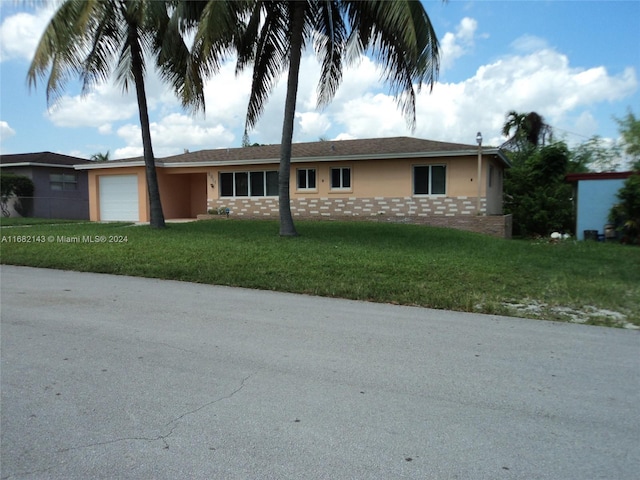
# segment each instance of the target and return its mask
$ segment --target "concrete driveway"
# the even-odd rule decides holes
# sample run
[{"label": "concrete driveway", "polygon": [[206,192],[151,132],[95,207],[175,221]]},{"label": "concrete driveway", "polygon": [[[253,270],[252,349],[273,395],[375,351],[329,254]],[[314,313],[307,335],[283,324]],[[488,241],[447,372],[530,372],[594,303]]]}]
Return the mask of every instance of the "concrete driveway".
[{"label": "concrete driveway", "polygon": [[1,266],[1,479],[555,479],[637,479],[640,471],[640,333],[635,331],[451,312],[137,278]]}]

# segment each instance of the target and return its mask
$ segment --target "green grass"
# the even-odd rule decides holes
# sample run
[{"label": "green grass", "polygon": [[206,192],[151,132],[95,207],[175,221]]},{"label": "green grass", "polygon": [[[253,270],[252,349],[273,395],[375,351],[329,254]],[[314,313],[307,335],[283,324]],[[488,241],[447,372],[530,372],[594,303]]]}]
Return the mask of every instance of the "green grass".
[{"label": "green grass", "polygon": [[78,220],[56,219],[43,218],[23,217],[0,217],[0,226],[27,226],[47,224],[74,223],[86,223],[88,220]]},{"label": "green grass", "polygon": [[[616,244],[571,241],[555,244],[543,242],[504,240],[466,232],[422,226],[361,222],[298,222],[299,238],[280,238],[276,222],[231,219],[169,225],[163,230],[154,230],[147,226],[85,223],[0,228],[2,239],[0,257],[1,263],[171,279],[211,284],[226,285],[455,310],[526,316],[557,320],[576,320],[605,325],[617,325],[626,322],[640,326],[640,249]],[[535,311],[522,312],[512,304],[536,305]],[[16,242],[19,234],[42,240],[30,243]],[[126,236],[126,242],[110,243],[109,238]],[[78,239],[77,243],[62,242],[63,237]],[[82,236],[93,237],[95,243],[83,242]]]}]

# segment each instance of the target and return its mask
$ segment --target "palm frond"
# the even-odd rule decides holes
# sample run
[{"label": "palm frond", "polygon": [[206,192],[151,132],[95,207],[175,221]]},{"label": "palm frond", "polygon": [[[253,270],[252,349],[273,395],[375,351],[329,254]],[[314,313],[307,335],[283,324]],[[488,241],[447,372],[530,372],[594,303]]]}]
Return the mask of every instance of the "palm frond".
[{"label": "palm frond", "polygon": [[55,102],[64,89],[69,79],[79,74],[82,68],[82,52],[85,41],[85,32],[77,28],[76,23],[84,2],[77,0],[71,0],[64,3],[55,13],[46,28],[38,44],[27,73],[27,80],[29,88],[35,88],[39,80],[47,78],[46,91],[47,101],[49,105]]},{"label": "palm frond", "polygon": [[313,24],[314,30],[314,48],[317,56],[321,61],[321,73],[317,91],[319,107],[327,105],[333,98],[342,80],[344,54],[348,35],[340,3],[333,1],[320,2]]},{"label": "palm frond", "polygon": [[112,67],[118,53],[118,48],[121,44],[124,33],[123,19],[115,5],[111,2],[92,1],[87,3],[86,7],[82,13],[83,19],[78,27],[92,34],[86,38],[90,50],[86,55],[80,75],[83,86],[83,92],[87,93],[96,85],[106,81],[110,78]]},{"label": "palm frond", "polygon": [[416,93],[425,84],[432,88],[437,79],[439,71],[439,45],[435,31],[423,6],[418,0],[397,0],[392,2],[382,1],[345,1],[346,16],[352,28],[348,42],[348,58],[352,60],[370,51],[382,66],[384,79],[388,84],[410,126],[415,128],[415,103]]},{"label": "palm frond", "polygon": [[288,68],[289,51],[290,45],[288,41],[289,24],[291,20],[291,13],[287,2],[266,2],[270,8],[265,8],[263,22],[256,44],[253,68],[252,86],[247,111],[246,126],[249,130],[255,125],[266,105],[266,100],[276,84],[281,74]]}]

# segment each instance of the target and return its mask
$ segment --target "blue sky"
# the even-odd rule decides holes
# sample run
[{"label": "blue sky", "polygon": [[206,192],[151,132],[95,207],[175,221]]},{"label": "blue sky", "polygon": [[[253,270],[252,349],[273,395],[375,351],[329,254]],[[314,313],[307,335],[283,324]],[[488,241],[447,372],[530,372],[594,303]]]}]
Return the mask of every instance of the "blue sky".
[{"label": "blue sky", "polygon": [[[417,128],[411,131],[379,78],[379,72],[367,57],[348,71],[333,103],[323,110],[315,109],[315,90],[319,67],[310,52],[304,57],[297,109],[294,141],[408,135],[430,139],[474,144],[476,131],[482,131],[486,144],[498,145],[505,140],[499,133],[508,110],[539,112],[571,145],[595,135],[614,140],[618,138],[618,127],[612,116],[622,117],[629,108],[640,115],[640,1],[457,1],[446,2],[424,2],[441,43],[442,68],[439,80],[431,93],[425,87],[417,99]],[[134,94],[125,95],[112,84],[102,85],[86,97],[79,97],[77,85],[70,83],[66,95],[48,110],[43,85],[30,92],[26,84],[26,73],[34,48],[53,10],[25,6],[12,0],[0,0],[0,153],[52,151],[86,158],[95,153],[109,151],[111,159],[141,155],[142,149]],[[169,89],[152,74],[147,80],[155,154],[160,157],[191,150],[240,146],[248,96],[250,71],[236,78],[232,60],[206,84],[207,113],[194,116],[182,110]],[[284,81],[279,82],[260,122],[250,134],[251,142],[279,143],[284,99]]]}]

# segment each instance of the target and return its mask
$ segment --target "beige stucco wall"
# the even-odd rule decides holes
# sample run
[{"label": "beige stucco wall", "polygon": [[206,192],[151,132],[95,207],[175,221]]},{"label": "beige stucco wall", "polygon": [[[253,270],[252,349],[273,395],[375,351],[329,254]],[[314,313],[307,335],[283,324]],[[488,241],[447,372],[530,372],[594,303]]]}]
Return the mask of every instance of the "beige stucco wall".
[{"label": "beige stucco wall", "polygon": [[185,167],[179,168],[161,168],[157,168],[163,211],[166,219],[187,218],[194,218],[199,214],[204,214],[207,210],[207,195],[208,169],[204,168]]},{"label": "beige stucco wall", "polygon": [[[198,169],[190,168],[173,169],[157,168],[157,174],[164,214],[166,219],[179,218],[194,218],[198,215],[206,213],[207,207],[207,169],[203,168]],[[92,170],[88,170],[90,221],[100,221],[100,210],[99,177],[109,175],[137,175],[138,185],[139,220],[143,222],[149,221],[149,207],[145,171],[144,167],[125,167],[121,168],[109,168]]]},{"label": "beige stucco wall", "polygon": [[[439,159],[399,159],[368,161],[292,163],[290,186],[291,198],[308,198],[329,196],[334,197],[386,197],[411,196],[413,187],[413,166],[422,165],[447,165],[447,196],[477,196],[477,157],[455,157]],[[223,172],[241,172],[278,170],[278,163],[265,165],[212,168],[208,170],[209,180],[207,198],[211,200],[221,198],[218,190],[219,174]],[[331,191],[330,186],[330,168],[350,167],[352,188],[347,190]],[[303,168],[315,168],[317,173],[316,189],[299,191],[296,187],[297,170]],[[483,159],[482,179],[487,179],[487,159]],[[482,182],[482,195],[486,195],[486,184]]]},{"label": "beige stucco wall", "polygon": [[145,172],[144,167],[125,167],[121,168],[111,168],[88,170],[89,206],[90,221],[100,221],[100,205],[99,178],[103,175],[137,175],[138,185],[138,194],[139,216],[140,221],[148,221],[149,217],[149,210]]},{"label": "beige stucco wall", "polygon": [[[454,200],[446,205],[456,205],[447,210],[448,215],[477,213],[478,180],[477,175],[477,156],[435,159],[426,158],[365,161],[357,160],[346,162],[313,162],[292,164],[290,188],[292,201],[295,207],[301,202],[346,199],[361,199],[365,202],[386,200],[415,202],[420,205],[426,205],[424,213],[428,214],[432,204],[436,210],[441,206],[437,203],[446,197]],[[277,197],[238,197],[237,199],[219,196],[219,174],[223,172],[240,172],[278,170],[278,163],[253,166],[157,168],[164,214],[167,219],[193,217],[206,212],[207,208],[244,204],[256,204],[263,215],[277,215]],[[149,221],[149,210],[144,167],[125,167],[89,170],[90,220],[99,220],[99,176],[104,175],[116,175],[134,174],[138,175],[140,221]],[[500,214],[502,209],[502,166],[494,159],[484,156],[481,180],[481,213]],[[417,165],[446,165],[446,196],[413,196],[413,167]],[[332,191],[330,187],[330,169],[336,167],[351,167],[351,189]],[[317,173],[316,189],[300,191],[295,187],[298,168],[315,168]],[[490,189],[488,186],[489,164],[494,165],[494,180]],[[408,207],[407,214],[411,213],[413,207]]]}]

